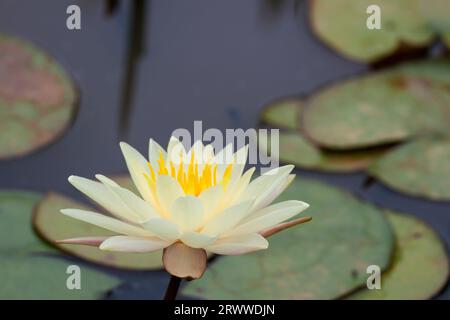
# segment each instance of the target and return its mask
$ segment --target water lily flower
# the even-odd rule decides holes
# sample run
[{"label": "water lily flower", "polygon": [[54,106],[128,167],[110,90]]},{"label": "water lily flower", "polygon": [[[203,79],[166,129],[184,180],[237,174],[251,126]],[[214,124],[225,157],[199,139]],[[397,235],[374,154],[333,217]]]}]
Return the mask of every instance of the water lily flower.
[{"label": "water lily flower", "polygon": [[[147,159],[131,146],[125,143],[120,144],[129,172],[139,194],[122,187],[112,180],[102,175],[96,175],[97,181],[71,175],[68,180],[76,188],[108,211],[111,215],[77,209],[61,209],[63,214],[111,231],[118,235],[107,237],[90,237],[62,240],[63,243],[81,244],[97,246],[102,250],[146,253],[170,247],[177,249],[181,243],[185,248],[200,249],[223,255],[238,255],[268,248],[266,236],[283,227],[283,222],[290,219],[308,207],[307,203],[297,200],[291,200],[271,204],[294,178],[292,164],[276,168],[252,180],[255,168],[244,171],[247,157],[248,147],[244,147],[233,153],[233,147],[229,145],[215,155],[212,145],[204,145],[198,140],[188,151],[176,137],[171,137],[166,151],[151,138],[149,145],[149,155]],[[183,254],[177,251],[177,255]]]}]

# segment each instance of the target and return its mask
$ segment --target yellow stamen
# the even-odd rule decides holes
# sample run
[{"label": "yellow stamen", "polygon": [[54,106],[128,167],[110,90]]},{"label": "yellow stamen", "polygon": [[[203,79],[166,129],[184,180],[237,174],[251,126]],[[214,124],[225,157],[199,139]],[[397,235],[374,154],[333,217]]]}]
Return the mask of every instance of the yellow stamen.
[{"label": "yellow stamen", "polygon": [[[150,175],[145,174],[145,177],[153,193],[156,191],[156,183],[157,175],[169,175],[178,181],[178,182],[186,194],[197,196],[207,189],[217,185],[219,180],[217,176],[218,165],[216,164],[212,165],[208,163],[200,170],[199,163],[195,161],[197,160],[193,151],[186,171],[182,158],[178,167],[169,159],[167,165],[162,151],[158,160],[157,159],[158,169],[157,174],[155,174],[155,169],[149,162],[148,164]],[[220,181],[220,184],[225,188],[230,183],[233,165],[229,164],[226,168]],[[168,166],[170,169],[170,174],[167,168]]]}]

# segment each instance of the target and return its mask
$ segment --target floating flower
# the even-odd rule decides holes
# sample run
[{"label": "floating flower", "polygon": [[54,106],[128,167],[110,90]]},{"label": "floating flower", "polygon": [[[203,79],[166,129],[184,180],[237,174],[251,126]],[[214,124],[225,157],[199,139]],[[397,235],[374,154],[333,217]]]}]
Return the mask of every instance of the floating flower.
[{"label": "floating flower", "polygon": [[[154,141],[150,139],[148,160],[132,147],[125,143],[120,144],[131,177],[140,195],[134,193],[102,175],[96,175],[97,181],[71,175],[68,180],[76,188],[108,211],[113,217],[94,212],[77,209],[64,209],[60,211],[66,215],[111,231],[118,234],[110,237],[90,237],[62,240],[63,243],[81,244],[97,246],[102,250],[146,253],[165,248],[167,252],[173,252],[172,257],[182,258],[186,252],[192,251],[191,256],[200,255],[206,258],[205,250],[213,253],[225,255],[237,255],[268,248],[268,242],[265,237],[290,225],[293,222],[283,222],[293,217],[308,207],[306,203],[296,200],[285,201],[270,205],[293,179],[292,164],[276,168],[250,181],[256,168],[251,168],[244,172],[248,148],[244,147],[233,153],[233,147],[229,145],[215,155],[212,145],[204,146],[200,141],[196,142],[188,152],[177,138],[171,137],[166,151]],[[200,277],[204,269],[201,265],[197,276],[187,274],[186,277]],[[183,276],[183,270],[168,272]],[[172,258],[168,256],[164,258],[166,266]]]}]

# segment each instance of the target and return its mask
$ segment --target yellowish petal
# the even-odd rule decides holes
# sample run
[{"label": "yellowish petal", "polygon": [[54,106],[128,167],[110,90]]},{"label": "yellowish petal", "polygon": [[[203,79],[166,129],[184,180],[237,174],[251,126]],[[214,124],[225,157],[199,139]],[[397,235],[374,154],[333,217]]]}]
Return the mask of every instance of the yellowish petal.
[{"label": "yellowish petal", "polygon": [[150,174],[147,163],[147,161],[137,150],[125,143],[121,141],[120,146],[133,182],[141,195],[146,201],[150,202],[152,201],[150,188],[146,179],[145,176]]},{"label": "yellowish petal", "polygon": [[223,235],[225,237],[237,236],[252,233],[256,233],[276,225],[295,216],[310,206],[308,204],[301,201],[293,200],[278,203],[265,208],[247,218],[245,222]]},{"label": "yellowish petal", "polygon": [[144,229],[127,223],[104,215],[94,212],[84,210],[76,209],[62,209],[61,212],[63,214],[74,218],[97,226],[120,234],[134,236],[140,236],[144,237],[153,236],[155,235]]},{"label": "yellowish petal", "polygon": [[258,234],[250,234],[246,235],[220,239],[210,246],[205,249],[213,253],[225,255],[238,255],[260,250],[268,248],[268,242],[265,238]]},{"label": "yellowish petal", "polygon": [[165,219],[161,218],[153,218],[142,224],[144,228],[164,240],[171,241],[175,241],[180,237],[181,233],[177,225]]},{"label": "yellowish petal", "polygon": [[175,200],[173,204],[171,209],[172,219],[180,228],[184,232],[193,231],[199,228],[203,221],[204,213],[204,209],[202,204],[198,198],[193,196],[184,196],[186,197],[181,197]]},{"label": "yellowish petal", "polygon": [[194,232],[190,231],[192,232],[187,232],[182,235],[180,239],[183,243],[190,247],[195,248],[204,248],[208,246],[213,244],[217,239],[217,237],[213,236],[211,236],[197,232]]},{"label": "yellowish petal", "polygon": [[210,235],[219,235],[231,229],[237,225],[249,212],[254,202],[251,200],[230,207],[226,209],[213,218],[203,227],[201,232]]},{"label": "yellowish petal", "polygon": [[141,253],[152,252],[168,247],[172,243],[155,238],[144,238],[124,236],[113,236],[104,241],[99,247],[101,250],[110,251],[130,252]]},{"label": "yellowish petal", "polygon": [[161,175],[157,177],[156,186],[156,191],[159,203],[164,211],[163,213],[166,217],[170,217],[170,208],[172,207],[173,203],[176,199],[185,195],[183,190],[180,185],[175,179],[170,176],[166,175]]}]

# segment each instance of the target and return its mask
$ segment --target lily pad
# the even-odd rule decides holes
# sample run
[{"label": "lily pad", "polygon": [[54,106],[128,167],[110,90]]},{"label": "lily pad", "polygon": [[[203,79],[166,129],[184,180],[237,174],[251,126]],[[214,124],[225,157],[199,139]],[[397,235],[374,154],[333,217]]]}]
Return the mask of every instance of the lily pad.
[{"label": "lily pad", "polygon": [[[351,172],[366,169],[376,159],[385,153],[388,148],[378,148],[367,150],[363,150],[340,152],[329,151],[321,149],[314,145],[299,132],[279,132],[279,162],[287,164],[293,164],[300,168],[319,170],[334,172]],[[267,140],[261,139],[259,143],[260,150],[266,154],[270,154],[270,147],[268,152],[266,144]]]},{"label": "lily pad", "polygon": [[106,230],[61,214],[60,210],[64,208],[78,208],[92,211],[96,210],[59,194],[51,192],[45,195],[35,208],[33,220],[35,229],[41,237],[65,252],[83,259],[92,262],[102,265],[125,269],[136,270],[142,270],[159,269],[163,268],[162,259],[162,250],[147,254],[103,251],[95,247],[56,243],[56,241],[69,238],[89,236],[108,236],[114,234]]},{"label": "lily pad", "polygon": [[336,188],[310,179],[296,178],[285,192],[280,196],[281,200],[300,199],[312,204],[307,213],[314,219],[306,225],[292,228],[275,235],[269,239],[269,249],[246,255],[221,257],[212,263],[202,278],[187,284],[183,291],[184,294],[209,299],[334,299],[350,292],[366,283],[366,269],[368,265],[377,264],[383,269],[388,266],[393,248],[394,239],[390,225],[381,212],[371,205],[358,200],[351,195]]},{"label": "lily pad", "polygon": [[[0,289],[0,299],[88,299],[101,298],[104,293],[119,284],[119,280],[75,262],[66,260],[54,249],[44,243],[33,233],[31,221],[32,207],[42,198],[39,194],[27,192],[0,191],[0,198],[0,243],[0,271],[2,282]],[[67,273],[68,267],[75,264],[80,267],[81,290],[69,290],[66,285],[67,278],[71,275]]]},{"label": "lily pad", "polygon": [[360,299],[365,300],[372,299],[399,300],[428,299],[432,297],[441,290],[447,281],[449,274],[449,262],[444,245],[436,234],[433,229],[420,220],[411,216],[392,212],[388,212],[388,219],[392,225],[396,236],[396,248],[394,254],[392,265],[381,275],[381,289],[377,290],[363,289],[349,296],[348,299]]},{"label": "lily pad", "polygon": [[75,111],[77,100],[74,84],[62,67],[44,52],[32,44],[16,38],[0,34],[0,159],[12,158],[28,154],[48,144],[60,136],[70,124]]},{"label": "lily pad", "polygon": [[263,123],[275,128],[279,128],[294,129],[298,128],[298,124],[301,110],[303,107],[303,101],[298,98],[286,98],[281,100],[274,102],[265,107],[261,113],[261,120]]},{"label": "lily pad", "polygon": [[[421,11],[421,0],[375,0],[310,0],[310,12],[312,28],[317,36],[328,45],[346,57],[363,62],[375,62],[401,51],[406,51],[417,48],[427,47],[432,41],[434,37],[434,31],[430,27],[427,19]],[[381,29],[370,30],[367,26],[367,20],[370,16],[366,12],[370,5],[378,5],[381,10]]]},{"label": "lily pad", "polygon": [[[450,61],[438,61],[434,62],[403,65],[397,68],[355,78],[328,87],[311,96],[302,115],[302,128],[307,136],[320,146],[335,150],[347,150],[371,147],[403,141],[414,136],[427,134],[433,132],[448,134],[450,127],[450,94],[448,76],[450,72]],[[439,66],[444,69],[432,75]]]},{"label": "lily pad", "polygon": [[448,12],[450,12],[450,5],[449,1],[445,0],[421,0],[421,11],[427,19],[431,29],[440,35],[441,39],[448,48],[450,48],[450,21],[449,17]]},{"label": "lily pad", "polygon": [[404,193],[436,200],[450,200],[450,140],[435,140],[429,138],[413,141],[398,147],[384,156],[380,158],[368,168],[369,173],[390,187]]}]

